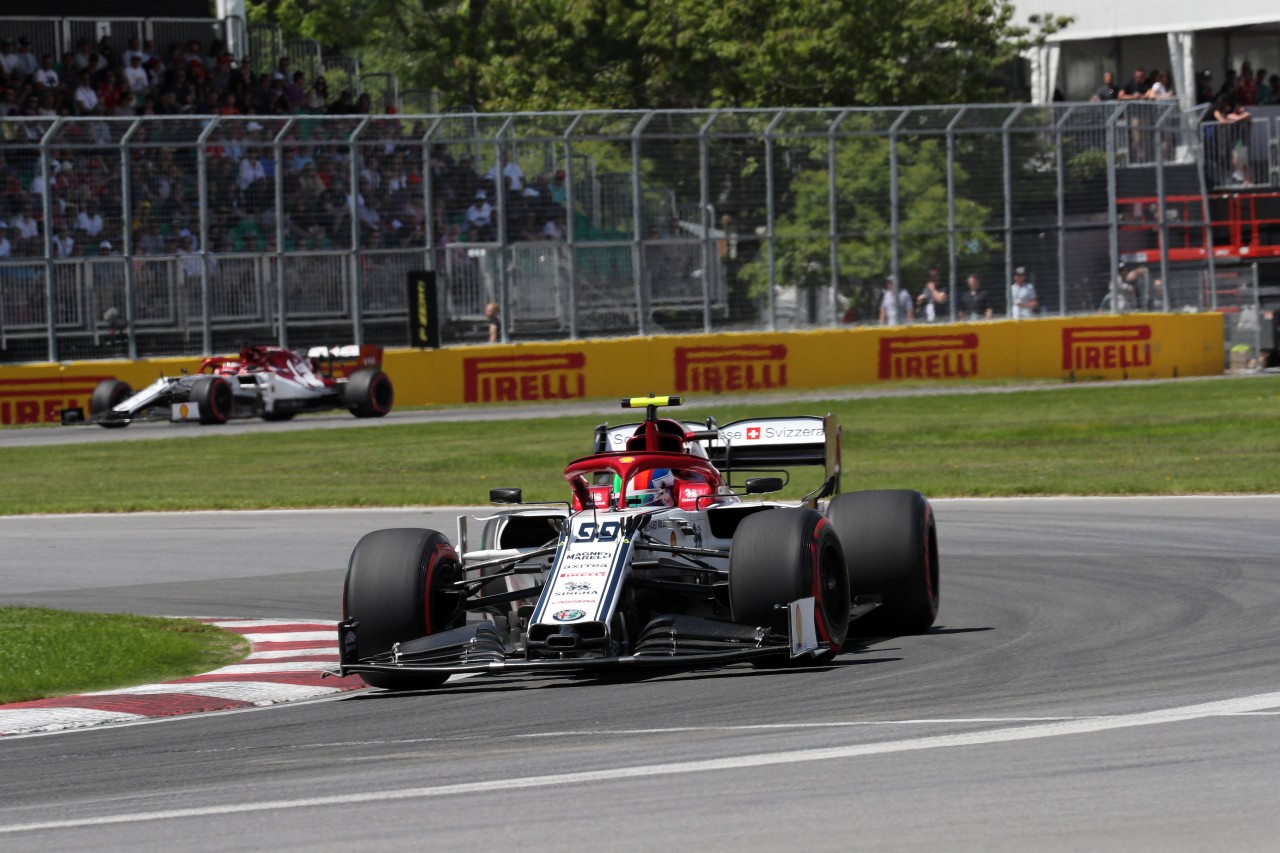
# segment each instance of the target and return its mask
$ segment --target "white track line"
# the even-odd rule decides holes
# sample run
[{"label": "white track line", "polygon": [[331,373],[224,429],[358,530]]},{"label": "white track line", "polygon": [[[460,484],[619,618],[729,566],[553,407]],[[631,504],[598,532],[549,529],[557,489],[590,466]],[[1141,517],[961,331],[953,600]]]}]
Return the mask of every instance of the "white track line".
[{"label": "white track line", "polygon": [[0,827],[0,834],[8,834],[166,820],[417,799],[592,783],[660,776],[743,769],[921,750],[1012,742],[1176,722],[1280,708],[1280,691],[1240,698],[1155,711],[911,739],[680,762],[373,792],[358,792],[300,799],[246,802],[194,808],[138,812],[74,819],[46,821]]}]

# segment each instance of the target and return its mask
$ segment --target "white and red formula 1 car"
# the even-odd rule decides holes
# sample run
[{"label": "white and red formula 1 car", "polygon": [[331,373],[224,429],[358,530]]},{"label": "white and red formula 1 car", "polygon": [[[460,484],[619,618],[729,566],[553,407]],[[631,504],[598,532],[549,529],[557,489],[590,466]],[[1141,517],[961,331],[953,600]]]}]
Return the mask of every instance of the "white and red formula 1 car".
[{"label": "white and red formula 1 car", "polygon": [[[571,498],[563,504],[521,504],[521,489],[492,489],[490,499],[511,507],[484,518],[478,544],[468,540],[468,517],[459,518],[456,545],[434,529],[382,529],[363,536],[350,556],[339,628],[340,663],[334,674],[358,673],[370,686],[413,690],[442,684],[451,674],[650,667],[706,667],[731,663],[826,659],[840,652],[848,636],[919,634],[932,626],[938,609],[939,559],[934,513],[925,497],[914,490],[879,490],[840,494],[840,429],[832,415],[755,418],[719,426],[657,417],[658,407],[681,405],[679,396],[624,399],[623,407],[646,409],[644,422],[596,429],[595,452],[569,463],[564,472]],[[742,499],[783,489],[792,466],[823,466],[826,477],[797,504]]]},{"label": "white and red formula 1 car", "polygon": [[[393,407],[393,389],[389,377],[381,370],[382,346],[314,347],[304,356],[278,346],[247,346],[235,357],[206,357],[197,373],[159,378],[136,394],[126,382],[112,379],[99,382],[91,397],[89,422],[108,428],[122,427],[139,420],[197,421],[204,424],[221,424],[230,419],[259,417],[271,421],[285,421],[302,412],[345,408],[359,418],[384,417]],[[77,416],[69,411],[63,414],[63,423],[84,422],[82,412]]]}]

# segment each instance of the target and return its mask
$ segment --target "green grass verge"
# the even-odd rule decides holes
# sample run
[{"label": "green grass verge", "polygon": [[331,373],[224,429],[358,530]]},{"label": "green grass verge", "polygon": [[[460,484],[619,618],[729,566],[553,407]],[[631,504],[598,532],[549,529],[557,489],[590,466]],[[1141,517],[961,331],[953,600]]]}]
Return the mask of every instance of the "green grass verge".
[{"label": "green grass verge", "polygon": [[[918,489],[932,496],[1275,492],[1280,483],[1280,376],[1051,390],[745,406],[731,398],[692,398],[677,414],[692,421],[714,414],[721,423],[747,415],[836,412],[843,426],[844,489],[895,487]],[[6,488],[0,496],[0,514],[159,510],[480,504],[494,486],[523,486],[527,500],[563,500],[568,494],[560,474],[567,461],[589,452],[597,416],[554,419],[386,426],[378,428],[218,436],[208,427],[199,436],[147,441],[5,449],[0,455]],[[816,472],[798,471],[784,497],[797,495],[816,481]],[[622,423],[636,414],[619,410],[609,421]]]},{"label": "green grass verge", "polygon": [[0,607],[0,704],[160,681],[202,673],[242,659],[248,652],[248,644],[241,636],[192,620],[62,611],[23,607]]}]

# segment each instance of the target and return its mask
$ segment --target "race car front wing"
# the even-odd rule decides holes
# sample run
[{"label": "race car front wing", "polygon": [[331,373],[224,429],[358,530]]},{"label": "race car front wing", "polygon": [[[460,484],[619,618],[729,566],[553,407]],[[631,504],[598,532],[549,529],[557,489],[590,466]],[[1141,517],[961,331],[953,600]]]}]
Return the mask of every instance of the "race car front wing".
[{"label": "race car front wing", "polygon": [[[830,649],[818,641],[814,619],[814,600],[806,597],[788,605],[788,632],[686,616],[673,615],[653,620],[642,633],[632,655],[525,658],[523,649],[508,647],[492,622],[478,622],[394,645],[390,652],[357,660],[359,623],[352,619],[338,624],[339,665],[323,674],[338,676],[363,673],[473,674],[531,671],[589,671],[626,668],[697,668],[770,658],[821,657]],[[850,617],[865,615],[879,605],[876,601],[854,603]]]}]

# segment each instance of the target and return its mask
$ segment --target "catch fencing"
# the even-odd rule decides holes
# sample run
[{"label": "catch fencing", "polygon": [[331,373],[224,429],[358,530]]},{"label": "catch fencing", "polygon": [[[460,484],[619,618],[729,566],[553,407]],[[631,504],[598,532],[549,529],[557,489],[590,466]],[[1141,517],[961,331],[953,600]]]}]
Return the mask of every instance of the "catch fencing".
[{"label": "catch fencing", "polygon": [[[1216,280],[1209,204],[1166,204],[1169,197],[1206,198],[1200,111],[1184,112],[1172,102],[990,105],[814,110],[719,110],[357,116],[272,116],[10,119],[0,122],[0,159],[10,255],[0,258],[0,361],[212,353],[267,340],[298,347],[352,342],[409,345],[406,278],[411,271],[435,271],[445,344],[489,340],[486,306],[496,305],[500,340],[557,339],[663,333],[798,329],[878,322],[887,275],[903,283],[922,322],[1006,315],[1015,268],[1025,267],[1044,314],[1211,309],[1219,288],[1178,282]],[[931,273],[944,297],[927,310],[919,298]]]}]

